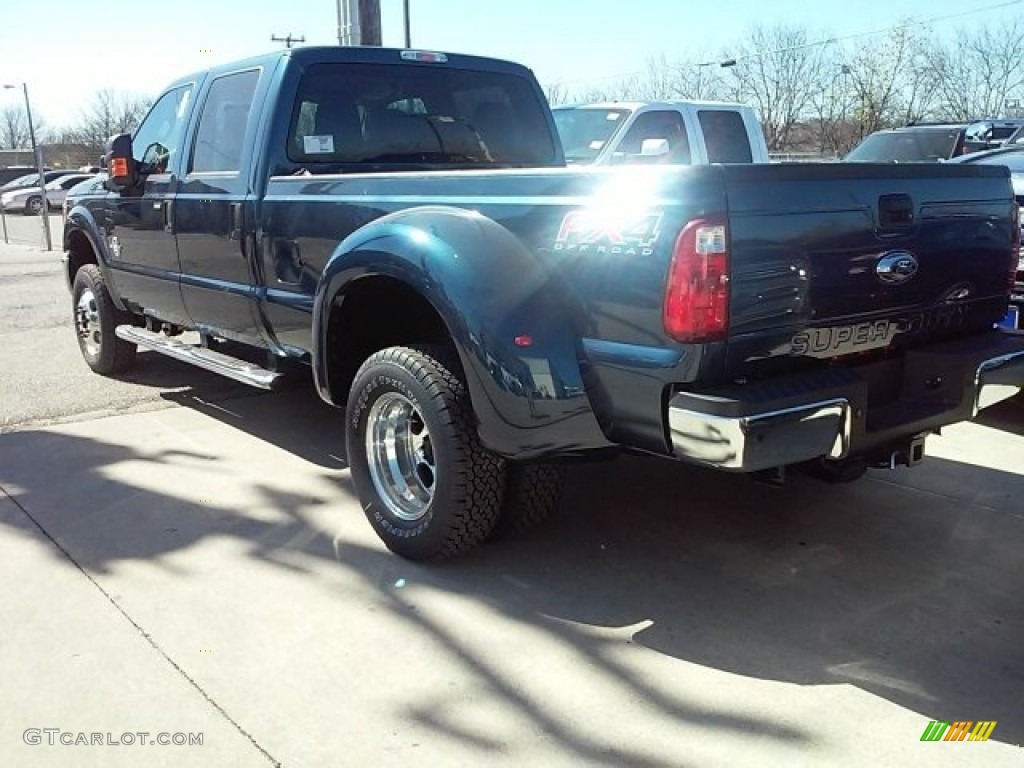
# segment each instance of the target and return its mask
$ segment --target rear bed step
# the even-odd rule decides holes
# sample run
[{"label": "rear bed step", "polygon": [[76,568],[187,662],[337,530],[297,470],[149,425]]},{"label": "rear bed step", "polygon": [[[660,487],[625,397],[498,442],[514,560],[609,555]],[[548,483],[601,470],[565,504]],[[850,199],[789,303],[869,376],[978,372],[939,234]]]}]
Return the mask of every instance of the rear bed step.
[{"label": "rear bed step", "polygon": [[252,363],[201,346],[188,344],[174,338],[129,325],[121,325],[116,328],[116,335],[123,340],[199,367],[260,389],[274,390],[281,380],[284,374],[269,370]]}]

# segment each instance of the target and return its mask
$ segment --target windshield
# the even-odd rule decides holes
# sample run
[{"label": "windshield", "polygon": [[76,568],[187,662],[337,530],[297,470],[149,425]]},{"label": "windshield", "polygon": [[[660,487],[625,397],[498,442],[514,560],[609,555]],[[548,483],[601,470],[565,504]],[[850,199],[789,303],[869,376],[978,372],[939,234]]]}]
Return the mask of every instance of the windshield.
[{"label": "windshield", "polygon": [[995,125],[988,123],[983,123],[970,126],[965,133],[966,138],[973,141],[986,141],[997,142],[1005,140],[1011,137],[1019,128],[1019,124]]},{"label": "windshield", "polygon": [[626,109],[585,109],[568,107],[553,110],[554,121],[562,143],[567,164],[592,162],[626,120],[631,111]]},{"label": "windshield", "polygon": [[872,162],[877,163],[896,162],[900,163],[931,162],[948,159],[952,156],[960,134],[960,129],[956,128],[930,130],[898,131],[872,134],[846,156],[845,162]]}]

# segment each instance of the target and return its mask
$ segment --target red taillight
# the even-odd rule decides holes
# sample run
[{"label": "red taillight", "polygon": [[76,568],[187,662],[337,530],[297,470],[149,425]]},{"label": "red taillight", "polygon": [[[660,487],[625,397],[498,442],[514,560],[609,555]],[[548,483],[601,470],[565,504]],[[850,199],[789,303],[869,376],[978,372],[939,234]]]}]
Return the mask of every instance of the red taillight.
[{"label": "red taillight", "polygon": [[678,237],[668,275],[663,312],[664,328],[669,336],[682,342],[711,341],[724,338],[728,329],[729,283],[728,235],[725,218],[707,218],[689,221]]}]

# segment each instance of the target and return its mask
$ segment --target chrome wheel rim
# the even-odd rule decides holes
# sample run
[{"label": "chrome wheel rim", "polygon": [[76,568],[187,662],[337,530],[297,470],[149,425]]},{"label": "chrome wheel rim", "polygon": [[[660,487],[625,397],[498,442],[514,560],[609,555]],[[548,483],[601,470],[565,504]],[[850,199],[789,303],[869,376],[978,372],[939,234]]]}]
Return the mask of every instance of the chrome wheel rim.
[{"label": "chrome wheel rim", "polygon": [[101,337],[99,312],[94,294],[90,289],[85,289],[80,296],[77,303],[75,313],[75,321],[76,329],[80,342],[89,356],[97,356],[101,348]]},{"label": "chrome wheel rim", "polygon": [[39,214],[43,208],[41,200],[33,198],[29,202],[29,209],[32,214]]},{"label": "chrome wheel rim", "polygon": [[431,437],[424,421],[416,406],[407,398],[399,393],[388,392],[375,401],[369,412],[365,440],[369,471],[378,495],[394,516],[404,521],[413,522],[422,518],[427,512],[436,487],[437,473]]}]

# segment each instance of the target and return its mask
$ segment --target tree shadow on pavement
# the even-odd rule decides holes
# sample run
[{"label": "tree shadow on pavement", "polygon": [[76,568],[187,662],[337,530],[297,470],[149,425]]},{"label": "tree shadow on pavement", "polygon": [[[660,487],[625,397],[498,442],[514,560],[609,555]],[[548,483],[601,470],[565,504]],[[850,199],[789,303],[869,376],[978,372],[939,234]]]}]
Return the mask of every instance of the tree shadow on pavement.
[{"label": "tree shadow on pavement", "polygon": [[[357,576],[412,632],[427,634],[472,676],[566,750],[591,764],[655,766],[662,763],[625,745],[619,753],[585,737],[461,639],[456,628],[414,610],[390,588],[399,575],[422,588],[472,599],[569,647],[580,660],[671,718],[800,745],[810,737],[803,730],[725,711],[706,711],[648,681],[620,660],[621,640],[592,630],[639,626],[631,640],[665,656],[736,674],[803,685],[850,684],[933,719],[998,719],[995,741],[1024,742],[1020,691],[1024,689],[1024,602],[1024,517],[987,503],[994,488],[1024,497],[1020,476],[934,459],[911,471],[874,475],[851,486],[828,486],[800,477],[779,490],[665,461],[625,458],[617,462],[573,467],[561,514],[533,535],[493,543],[455,561],[429,566],[406,563],[382,549],[354,543],[318,512],[323,505],[348,498],[336,425],[324,429],[325,412],[300,390],[269,403],[250,397],[204,412],[310,462],[338,491],[327,500],[282,491],[269,476],[251,491],[276,517],[254,515],[245,504],[201,503],[148,490],[109,469],[134,462],[217,466],[217,454],[146,451],[53,432],[23,432],[0,436],[0,484],[84,569],[101,574],[125,559],[163,563],[166,556],[219,536],[242,542],[249,557],[288,570],[314,569],[327,562]],[[408,717],[479,750],[495,746],[445,719],[439,702],[409,705]],[[921,487],[917,473],[957,476],[957,489]],[[46,457],[44,462],[14,461],[17,456]],[[63,483],[54,484],[52,467],[60,467]]]}]

